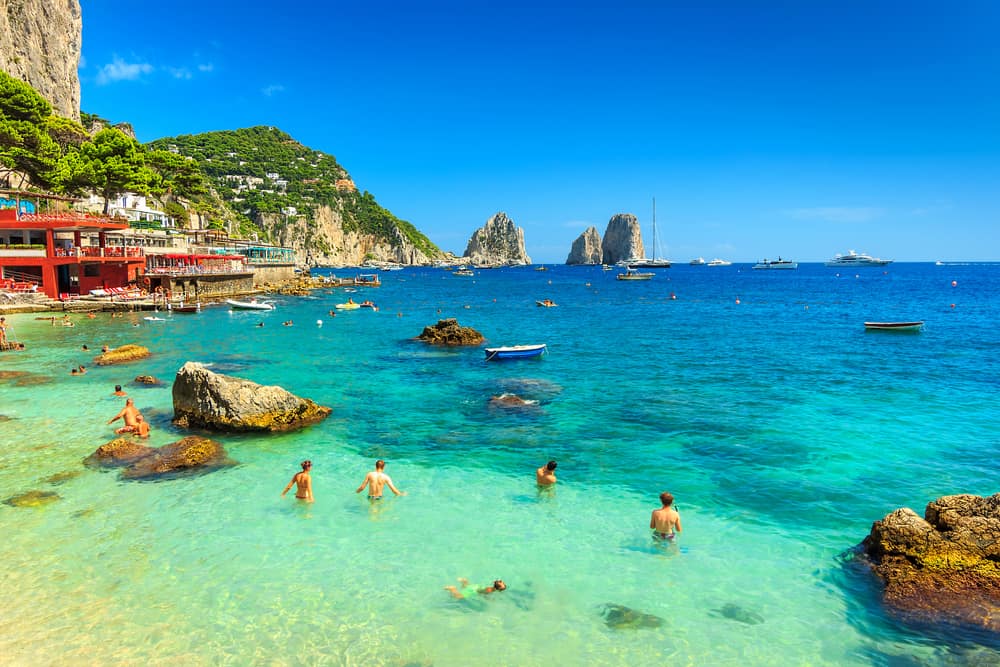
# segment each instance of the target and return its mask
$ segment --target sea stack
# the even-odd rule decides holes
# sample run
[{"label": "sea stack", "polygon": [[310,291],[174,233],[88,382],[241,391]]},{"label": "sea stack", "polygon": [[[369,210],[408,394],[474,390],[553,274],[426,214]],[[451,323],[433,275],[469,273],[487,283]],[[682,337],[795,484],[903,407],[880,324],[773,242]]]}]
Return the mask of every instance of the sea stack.
[{"label": "sea stack", "polygon": [[603,254],[600,235],[594,226],[590,226],[574,241],[570,252],[566,261],[566,265],[589,265],[600,264],[603,258]]},{"label": "sea stack", "polygon": [[523,265],[532,263],[530,257],[526,254],[523,229],[517,227],[511,219],[503,212],[499,212],[487,220],[484,226],[474,232],[463,255],[474,265]]},{"label": "sea stack", "polygon": [[631,214],[616,214],[609,221],[602,244],[602,260],[604,264],[614,264],[618,262],[635,258],[645,257],[645,253],[639,224],[635,215]]}]

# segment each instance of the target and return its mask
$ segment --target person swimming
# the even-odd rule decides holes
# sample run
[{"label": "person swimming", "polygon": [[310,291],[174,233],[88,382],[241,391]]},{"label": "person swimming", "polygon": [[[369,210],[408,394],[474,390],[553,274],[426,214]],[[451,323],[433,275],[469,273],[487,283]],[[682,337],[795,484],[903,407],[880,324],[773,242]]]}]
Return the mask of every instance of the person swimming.
[{"label": "person swimming", "polygon": [[492,584],[488,586],[470,586],[468,580],[464,578],[458,578],[460,588],[453,585],[446,586],[443,588],[449,592],[453,598],[460,599],[471,598],[480,595],[487,595],[496,592],[501,592],[507,589],[505,582],[501,579],[494,580]]}]

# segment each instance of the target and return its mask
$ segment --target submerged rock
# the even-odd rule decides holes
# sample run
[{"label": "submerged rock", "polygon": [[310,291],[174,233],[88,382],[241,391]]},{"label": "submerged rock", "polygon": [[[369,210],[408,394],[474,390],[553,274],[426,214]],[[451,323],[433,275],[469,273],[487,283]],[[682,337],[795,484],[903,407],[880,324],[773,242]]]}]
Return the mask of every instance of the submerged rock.
[{"label": "submerged rock", "polygon": [[196,468],[220,465],[226,461],[226,453],[220,442],[199,436],[188,436],[180,440],[156,449],[152,449],[150,455],[134,460],[122,473],[122,477],[128,479],[143,479],[176,472],[187,471]]},{"label": "submerged rock", "polygon": [[62,499],[59,495],[53,492],[45,491],[33,490],[7,498],[3,503],[15,507],[40,507]]},{"label": "submerged rock", "polygon": [[161,385],[163,384],[160,380],[153,376],[149,375],[139,375],[135,377],[133,382],[137,384],[154,385]]},{"label": "submerged rock", "polygon": [[14,384],[19,387],[36,386],[53,382],[55,379],[49,376],[35,374],[30,374],[14,379]]},{"label": "submerged rock", "polygon": [[537,408],[539,402],[531,400],[527,400],[515,394],[504,393],[499,395],[492,396],[489,401],[490,408],[505,409],[520,409]]},{"label": "submerged rock", "polygon": [[756,625],[764,622],[764,617],[753,611],[744,608],[734,603],[727,603],[720,608],[711,610],[710,615],[725,618],[750,625]]},{"label": "submerged rock", "polygon": [[132,344],[128,344],[106,351],[94,358],[94,363],[100,366],[131,362],[151,356],[149,349],[142,346]]},{"label": "submerged rock", "polygon": [[29,375],[29,372],[24,371],[0,370],[0,381],[10,380],[20,378]]},{"label": "submerged rock", "polygon": [[69,471],[65,471],[52,475],[44,480],[47,483],[53,485],[60,485],[68,481],[77,477],[83,473],[78,470],[71,470]]},{"label": "submerged rock", "polygon": [[977,627],[1000,633],[1000,494],[987,497],[964,494],[942,497],[928,504],[923,519],[908,508],[897,509],[873,524],[870,534],[861,544],[865,561],[884,583],[883,602],[906,620],[918,622],[943,622]]},{"label": "submerged rock", "polygon": [[437,324],[425,327],[423,331],[417,338],[431,344],[437,345],[460,346],[471,346],[480,345],[485,339],[481,333],[472,328],[460,326],[455,318],[439,320]]},{"label": "submerged rock", "polygon": [[619,604],[607,603],[601,606],[601,615],[608,627],[615,629],[635,629],[660,627],[664,623],[663,619],[657,616],[640,612]]},{"label": "submerged rock", "polygon": [[248,380],[215,373],[199,363],[187,362],[178,372],[173,385],[174,424],[186,428],[201,427],[224,432],[267,431],[284,431],[298,429],[325,419],[331,412],[330,408],[318,405],[311,400],[298,397],[278,386],[263,386]]}]

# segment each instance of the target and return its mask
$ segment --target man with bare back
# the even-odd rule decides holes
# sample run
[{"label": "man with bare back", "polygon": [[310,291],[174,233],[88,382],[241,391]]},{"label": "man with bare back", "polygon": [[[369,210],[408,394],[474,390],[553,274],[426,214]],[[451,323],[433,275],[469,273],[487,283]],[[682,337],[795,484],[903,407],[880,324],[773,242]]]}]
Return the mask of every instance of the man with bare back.
[{"label": "man with bare back", "polygon": [[390,477],[384,473],[385,462],[381,459],[375,462],[375,470],[367,474],[362,483],[357,489],[355,493],[360,493],[367,486],[369,487],[368,496],[369,500],[381,500],[384,486],[388,486],[395,495],[405,495],[405,493],[398,490],[394,485]]}]

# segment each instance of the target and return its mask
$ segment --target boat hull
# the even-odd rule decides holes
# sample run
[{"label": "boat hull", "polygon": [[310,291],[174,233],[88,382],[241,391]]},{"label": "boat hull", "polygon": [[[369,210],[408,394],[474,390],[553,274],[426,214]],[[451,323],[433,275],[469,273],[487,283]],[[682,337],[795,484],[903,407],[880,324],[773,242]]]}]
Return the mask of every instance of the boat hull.
[{"label": "boat hull", "polygon": [[919,331],[924,325],[924,321],[914,321],[912,322],[865,322],[864,324],[866,331],[886,331],[909,332]]},{"label": "boat hull", "polygon": [[232,309],[237,310],[258,310],[267,311],[274,310],[274,306],[268,303],[254,302],[243,302],[232,300],[227,300],[226,303],[231,306]]},{"label": "boat hull", "polygon": [[485,348],[486,360],[489,361],[521,359],[537,357],[546,352],[546,344],[540,344],[538,345],[525,345],[490,348]]}]

